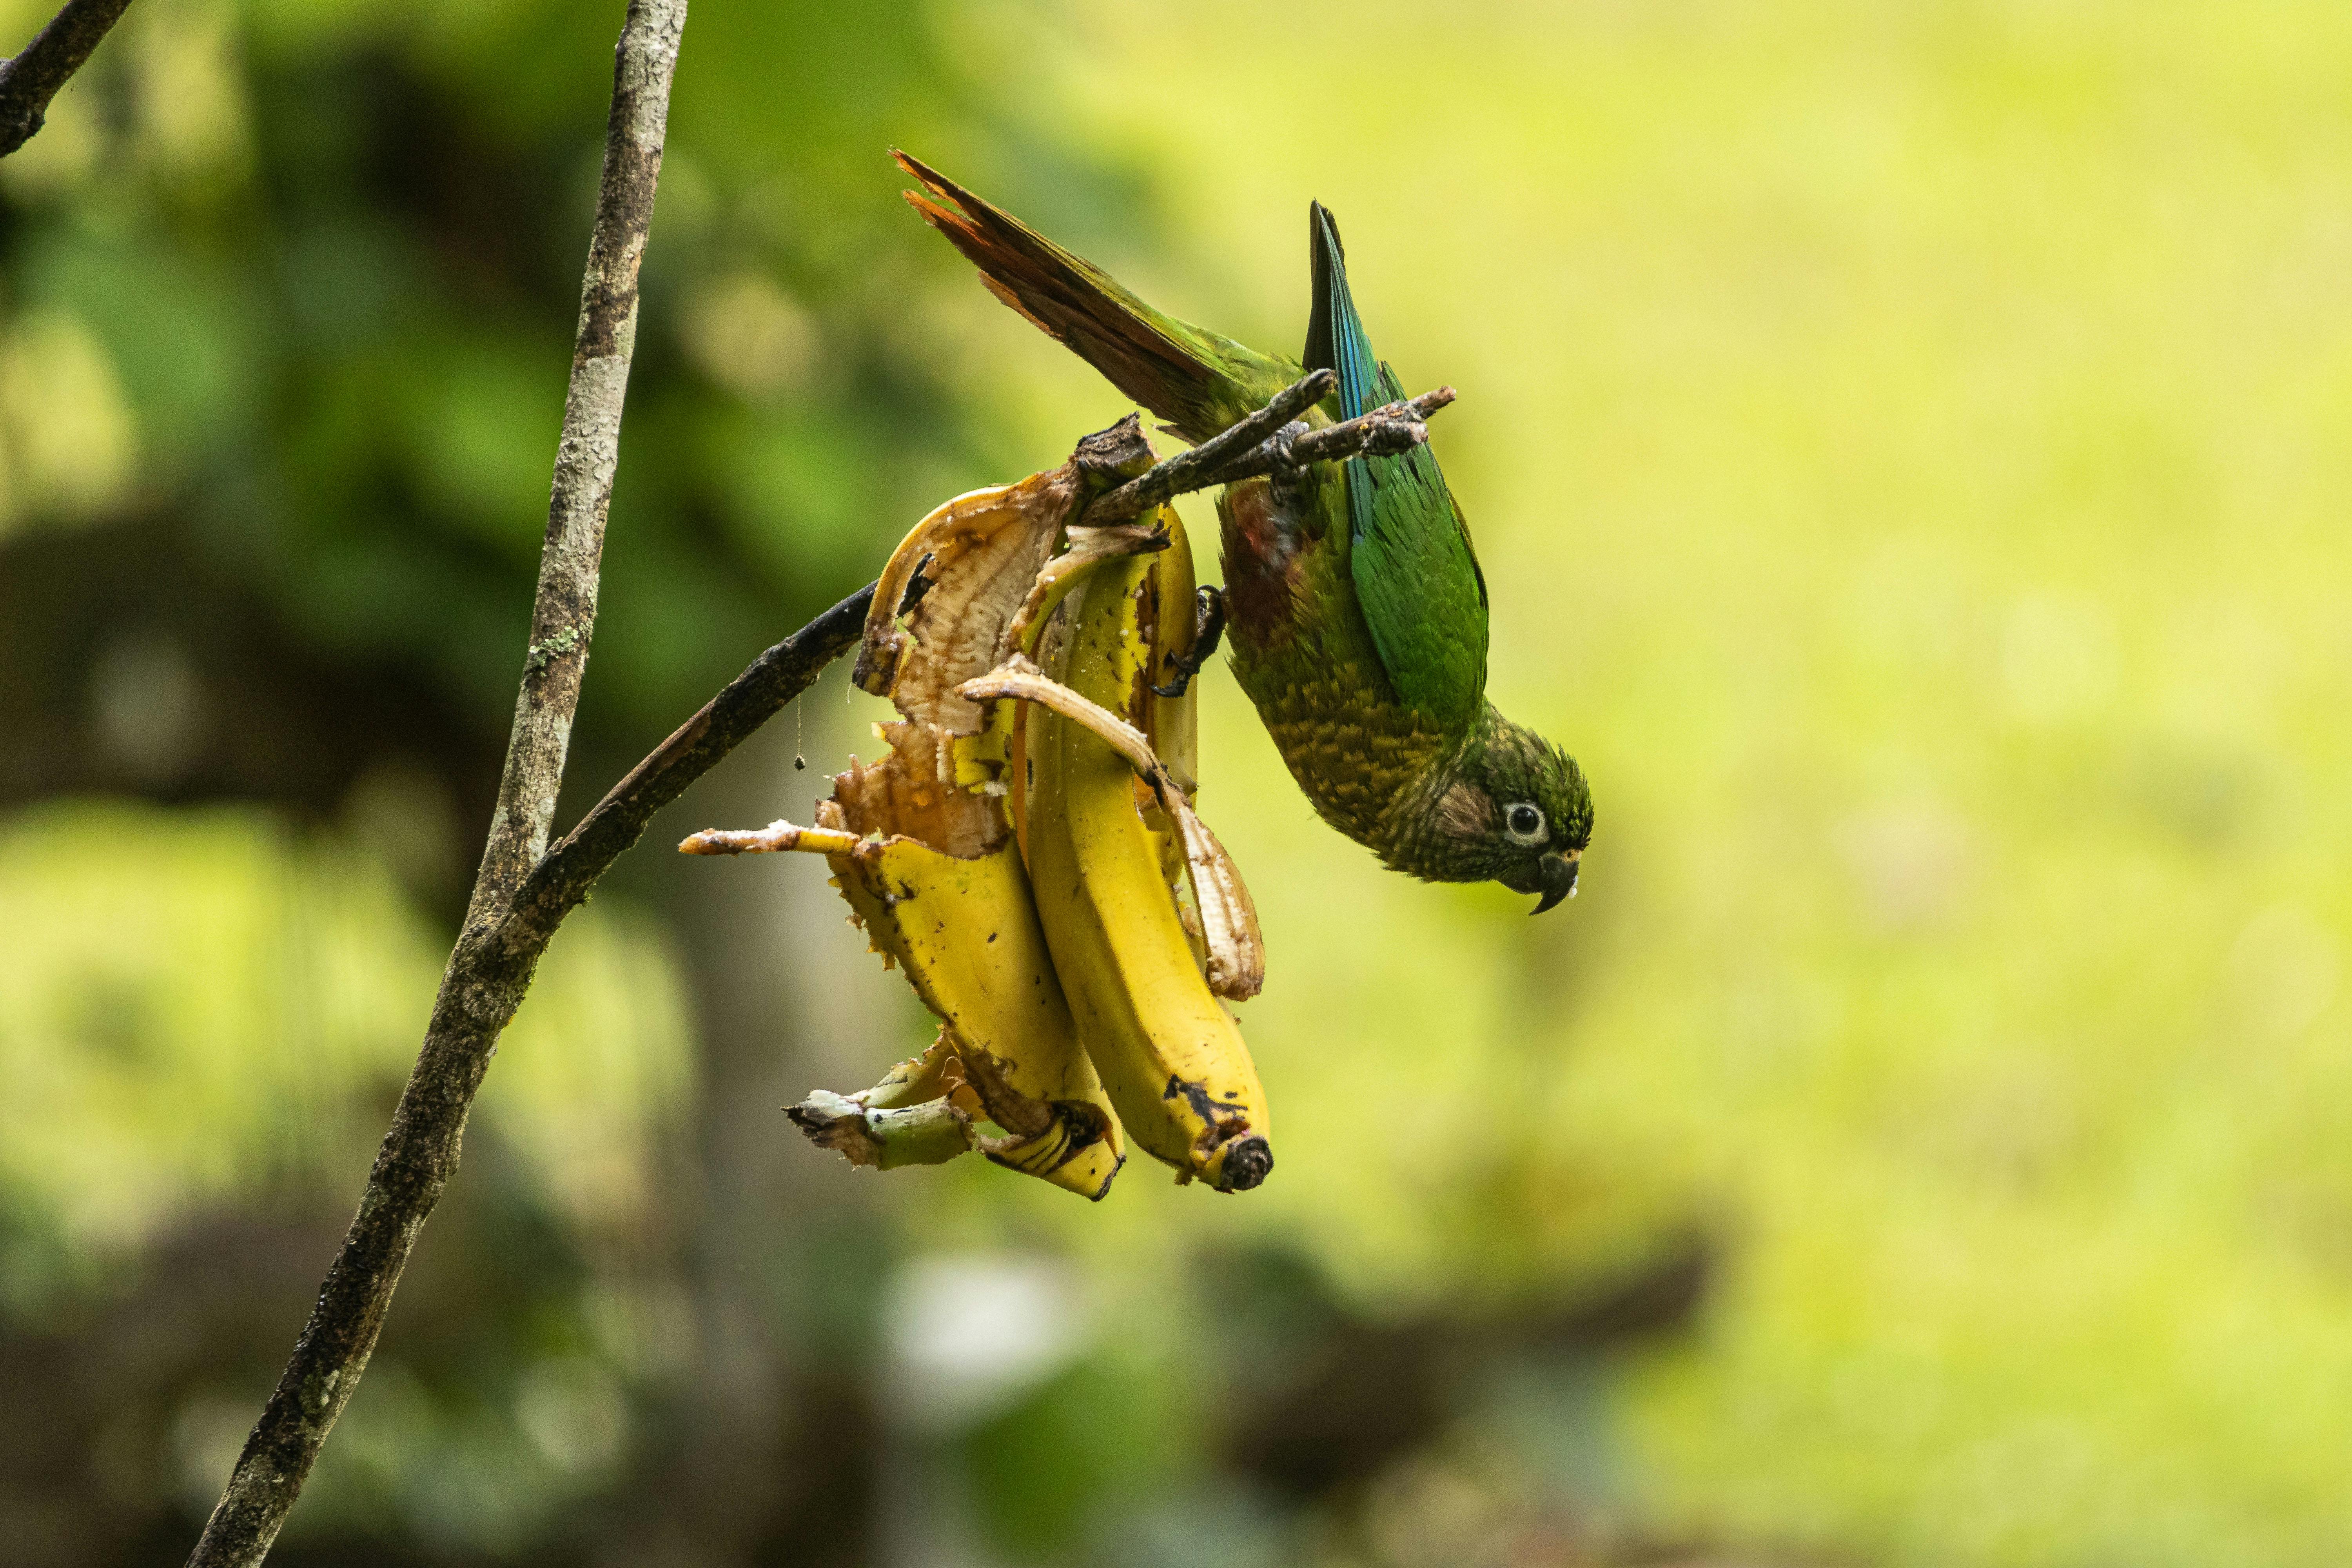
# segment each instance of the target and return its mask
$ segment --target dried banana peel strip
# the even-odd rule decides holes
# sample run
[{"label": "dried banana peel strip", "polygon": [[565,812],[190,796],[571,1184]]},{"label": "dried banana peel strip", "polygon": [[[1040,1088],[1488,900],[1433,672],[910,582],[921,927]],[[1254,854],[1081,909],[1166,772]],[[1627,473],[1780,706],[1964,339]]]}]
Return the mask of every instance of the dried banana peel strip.
[{"label": "dried banana peel strip", "polygon": [[1028,659],[1017,654],[998,668],[959,688],[961,694],[973,700],[1013,699],[1035,703],[1085,726],[1118,753],[1150,787],[1178,836],[1208,950],[1208,977],[1213,992],[1233,1001],[1255,996],[1264,984],[1265,955],[1254,905],[1237,868],[1138,728],[1077,692],[1047,677]]}]

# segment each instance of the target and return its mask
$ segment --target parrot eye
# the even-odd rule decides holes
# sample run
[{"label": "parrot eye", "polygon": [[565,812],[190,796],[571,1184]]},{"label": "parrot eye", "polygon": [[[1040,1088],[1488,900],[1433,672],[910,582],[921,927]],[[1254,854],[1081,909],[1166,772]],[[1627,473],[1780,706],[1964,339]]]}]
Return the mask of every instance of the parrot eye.
[{"label": "parrot eye", "polygon": [[1507,835],[1517,843],[1531,846],[1544,840],[1546,821],[1544,813],[1533,804],[1522,802],[1512,805],[1507,809]]}]

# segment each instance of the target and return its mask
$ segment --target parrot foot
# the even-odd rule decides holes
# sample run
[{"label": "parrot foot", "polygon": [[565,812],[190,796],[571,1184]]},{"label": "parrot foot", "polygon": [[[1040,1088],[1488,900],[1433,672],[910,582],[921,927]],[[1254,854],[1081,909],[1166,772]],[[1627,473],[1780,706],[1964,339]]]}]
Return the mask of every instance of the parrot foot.
[{"label": "parrot foot", "polygon": [[1170,657],[1175,677],[1166,685],[1154,684],[1150,689],[1163,699],[1181,698],[1192,679],[1213,656],[1221,642],[1225,622],[1224,600],[1220,590],[1213,586],[1202,586],[1197,589],[1195,635],[1190,650],[1181,658]]}]

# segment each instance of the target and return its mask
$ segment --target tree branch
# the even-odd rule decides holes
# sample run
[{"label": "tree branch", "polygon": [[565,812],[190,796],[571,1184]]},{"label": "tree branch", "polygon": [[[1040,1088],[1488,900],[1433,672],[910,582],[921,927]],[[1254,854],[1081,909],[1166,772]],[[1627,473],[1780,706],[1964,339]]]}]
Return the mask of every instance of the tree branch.
[{"label": "tree branch", "polygon": [[1205,487],[1200,477],[1259,446],[1337,387],[1337,374],[1326,368],[1313,372],[1277,393],[1268,405],[1194,447],[1154,466],[1143,474],[1091,502],[1084,518],[1088,525],[1098,526],[1125,521],[1188,489]]},{"label": "tree branch", "polygon": [[457,1163],[466,1118],[499,1036],[520,1003],[552,925],[533,942],[509,940],[508,903],[547,842],[594,617],[599,567],[636,320],[638,268],[649,226],[687,0],[630,0],[618,43],[603,171],[528,648],[506,766],[474,896],[434,1005],[424,1044],[371,1173],[362,1202],[282,1378],[247,1443],[190,1561],[191,1568],[259,1564],[285,1521],[327,1436],[362,1373],[407,1254]]},{"label": "tree branch", "polygon": [[[505,937],[511,943],[543,943],[613,862],[640,837],[651,817],[814,682],[825,667],[859,644],[877,584],[868,584],[757,659],[618,782],[533,868],[512,903]],[[901,613],[912,607],[929,584],[919,576],[901,599]]]},{"label": "tree branch", "polygon": [[15,152],[43,127],[47,106],[81,66],[127,7],[131,0],[68,0],[20,54],[0,62],[0,157]]},{"label": "tree branch", "polygon": [[1321,461],[1341,461],[1356,457],[1399,454],[1427,441],[1426,419],[1456,399],[1452,387],[1440,387],[1412,399],[1381,405],[1352,419],[1312,429],[1292,424],[1204,478],[1203,484],[1230,484],[1258,475]]},{"label": "tree branch", "polygon": [[1426,421],[1457,396],[1452,387],[1441,387],[1410,400],[1385,405],[1349,420],[1311,428],[1295,418],[1330,393],[1338,381],[1333,371],[1318,369],[1281,390],[1267,405],[1191,449],[1164,461],[1089,504],[1082,521],[1089,527],[1124,522],[1178,494],[1239,482],[1252,477],[1320,461],[1339,461],[1357,457],[1401,453],[1427,440]]}]

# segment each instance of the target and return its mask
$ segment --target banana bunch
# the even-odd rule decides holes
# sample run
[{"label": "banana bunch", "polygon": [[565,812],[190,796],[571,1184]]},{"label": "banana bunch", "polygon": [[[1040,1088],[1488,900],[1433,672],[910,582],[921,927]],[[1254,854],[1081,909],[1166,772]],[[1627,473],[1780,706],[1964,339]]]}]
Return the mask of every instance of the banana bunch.
[{"label": "banana bunch", "polygon": [[[1004,795],[1010,718],[956,695],[954,687],[1000,657],[1008,625],[1045,565],[1062,520],[1085,495],[1086,479],[1074,464],[1014,485],[973,492],[938,508],[908,536],[885,569],[856,670],[860,684],[890,697],[903,717],[882,730],[889,753],[839,774],[810,828],[780,822],[760,831],[697,833],[680,847],[698,855],[789,850],[824,854],[856,920],[887,964],[900,968],[942,1026],[939,1043],[859,1096],[816,1093],[792,1112],[814,1141],[876,1167],[939,1163],[970,1150],[1093,1198],[1102,1195],[1124,1158],[1124,1137],[1076,1030],[1032,901]],[[932,584],[901,627],[891,613],[919,569]]]},{"label": "banana bunch", "polygon": [[[1172,508],[1112,529],[1072,525],[1103,476],[1083,447],[1064,468],[949,501],[909,532],[879,578],[854,679],[892,700],[902,719],[879,729],[890,753],[838,775],[813,826],[695,834],[680,848],[702,855],[790,849],[822,854],[874,949],[906,975],[941,1026],[935,1044],[857,1096],[817,1091],[790,1112],[812,1141],[874,1168],[939,1163],[969,1151],[1098,1199],[1122,1163],[1127,1136],[1189,1180],[1233,1192],[1258,1185],[1272,1167],[1265,1095],[1226,1002],[1255,994],[1265,972],[1255,913],[1236,868],[1193,809],[1193,698],[1154,689],[1194,638],[1191,550]],[[902,624],[894,610],[919,573],[929,587]]]}]

